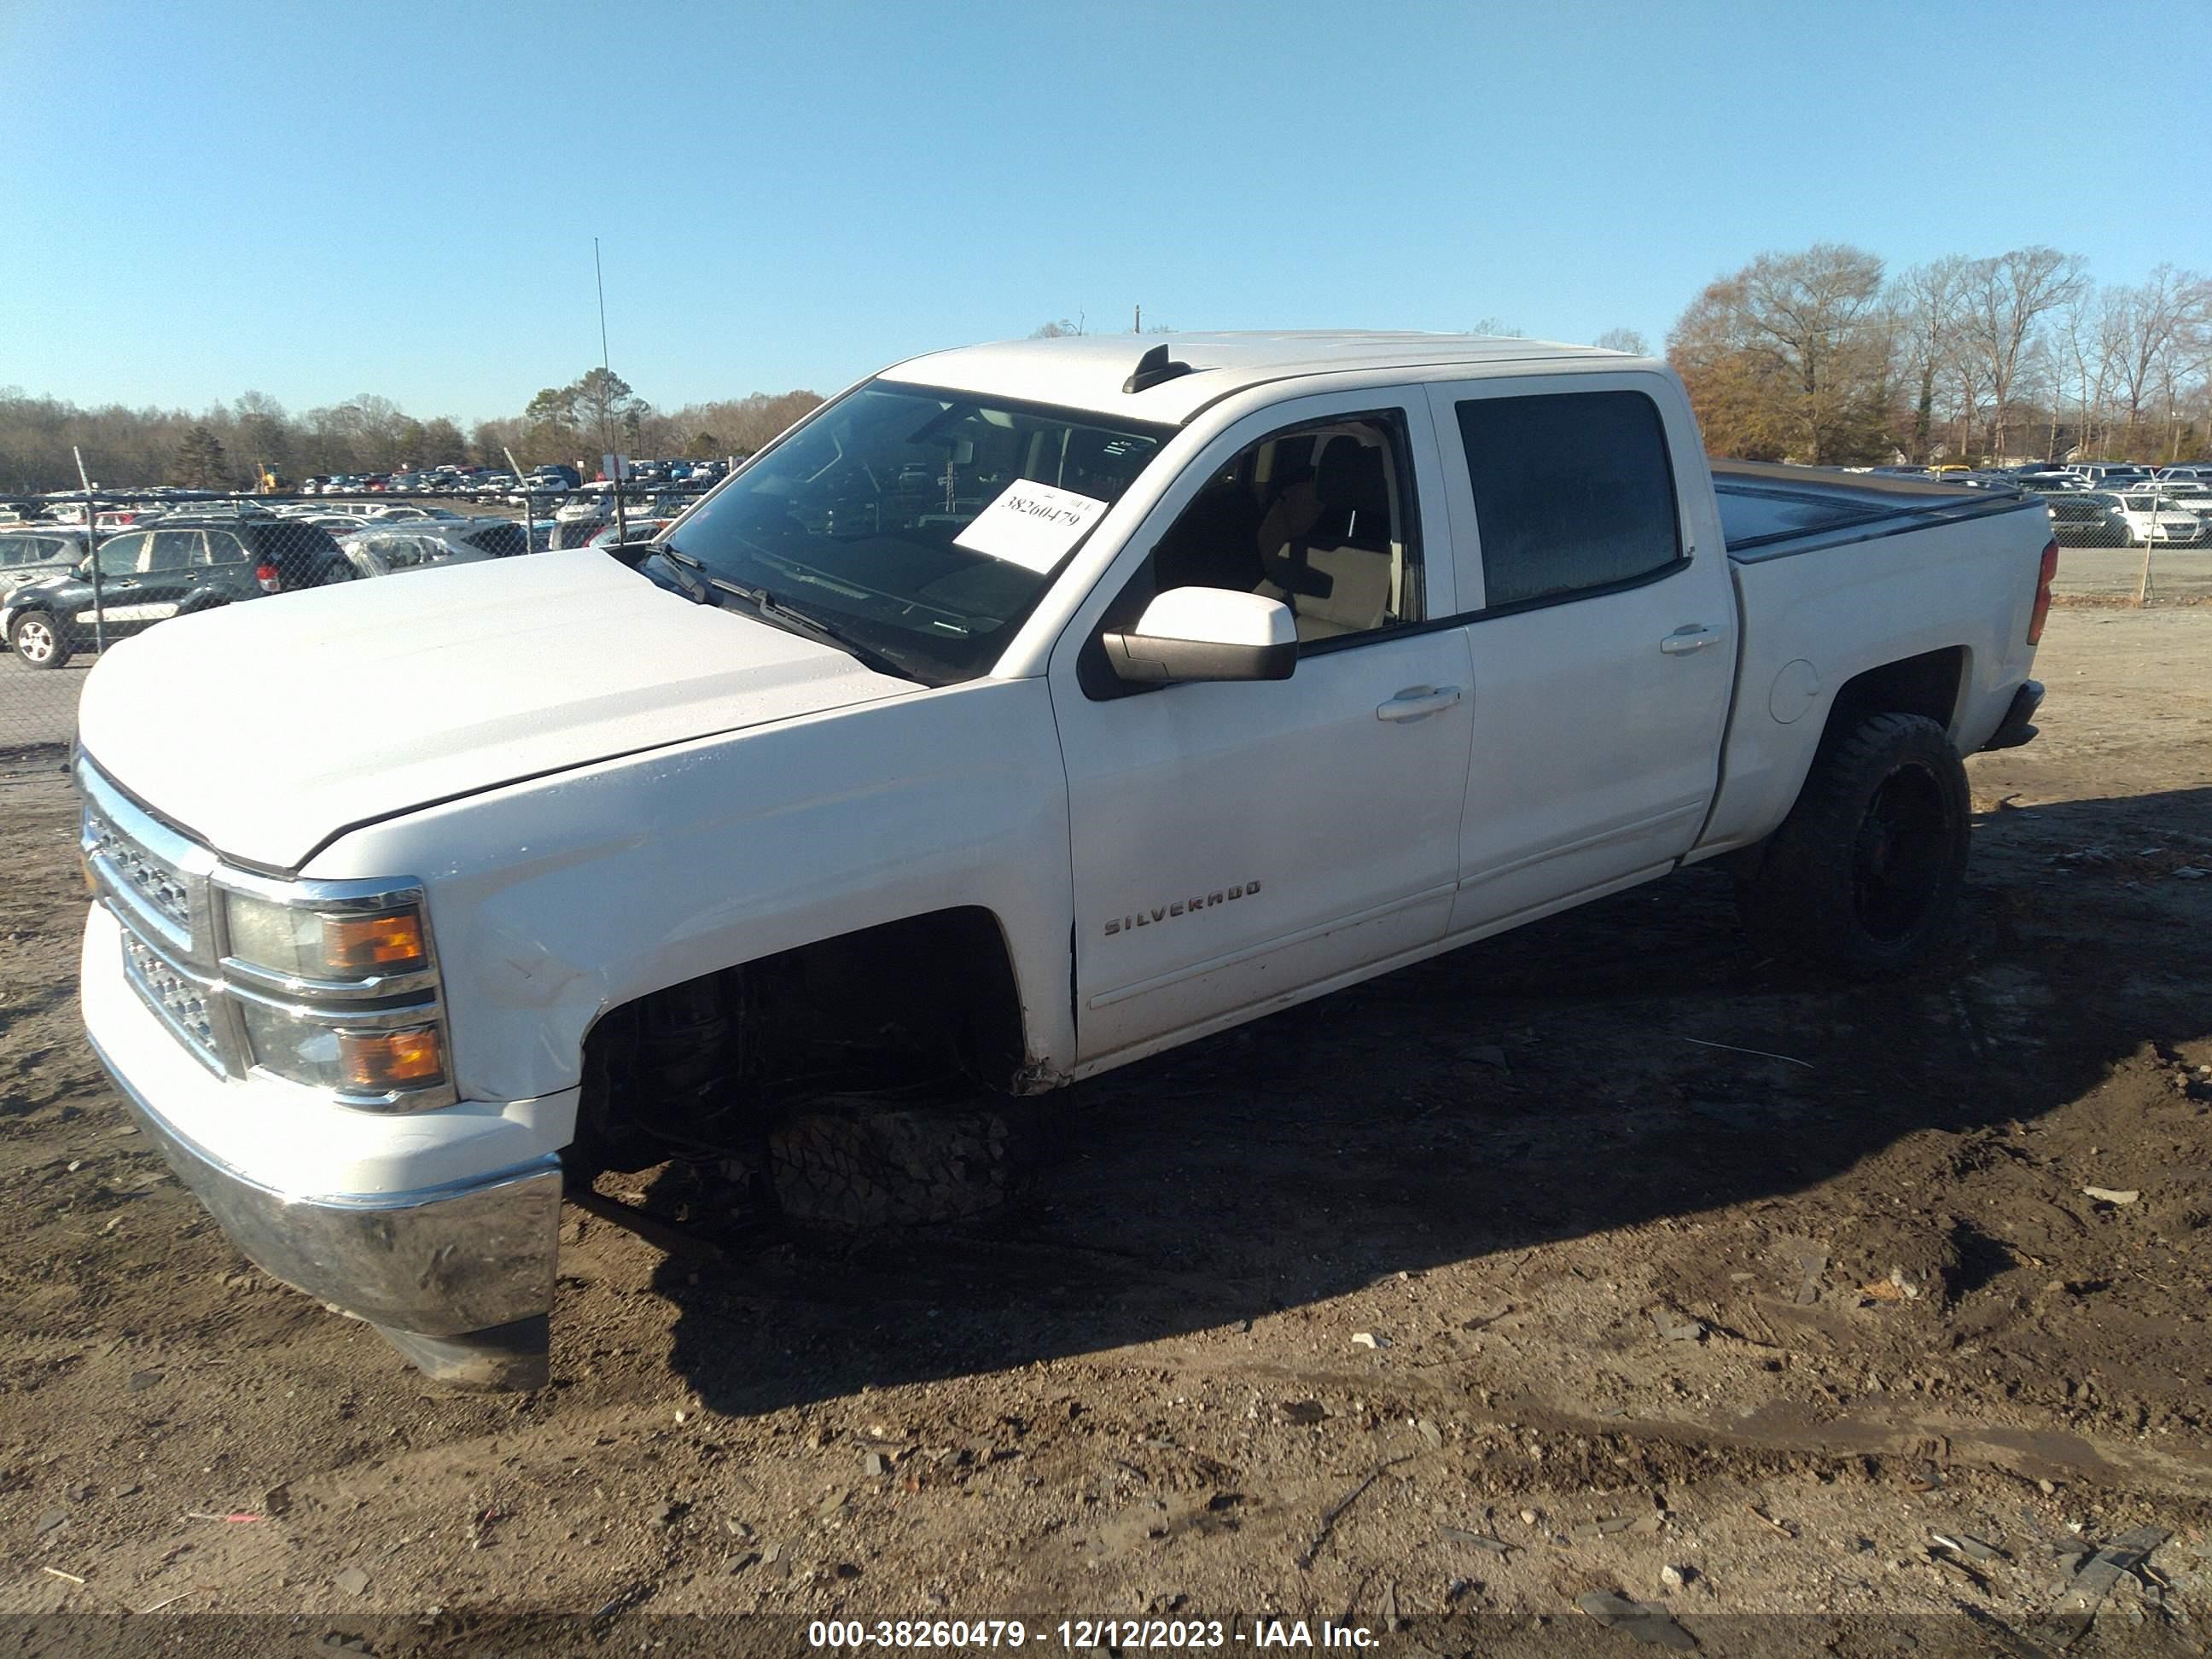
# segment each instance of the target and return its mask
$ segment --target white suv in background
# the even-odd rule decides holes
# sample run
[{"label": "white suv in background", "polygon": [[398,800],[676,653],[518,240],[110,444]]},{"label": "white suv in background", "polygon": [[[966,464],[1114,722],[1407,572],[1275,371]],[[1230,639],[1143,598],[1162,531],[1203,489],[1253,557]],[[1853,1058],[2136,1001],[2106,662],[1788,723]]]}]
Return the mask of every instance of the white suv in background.
[{"label": "white suv in background", "polygon": [[2205,530],[2204,520],[2175,502],[2166,491],[2141,487],[2117,495],[2119,515],[2127,526],[2129,545],[2195,544],[2203,539]]}]

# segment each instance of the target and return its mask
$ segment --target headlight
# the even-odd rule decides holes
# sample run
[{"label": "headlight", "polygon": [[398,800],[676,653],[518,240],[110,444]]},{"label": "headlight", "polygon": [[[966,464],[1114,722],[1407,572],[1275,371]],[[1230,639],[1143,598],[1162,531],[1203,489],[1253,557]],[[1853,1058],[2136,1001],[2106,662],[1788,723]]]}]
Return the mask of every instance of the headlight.
[{"label": "headlight", "polygon": [[328,1093],[340,1104],[374,1111],[415,1111],[450,1104],[455,1097],[438,976],[420,886],[326,883],[276,884],[227,874],[219,883],[227,944],[222,964],[255,1068]]},{"label": "headlight", "polygon": [[268,974],[305,980],[358,981],[419,972],[429,965],[420,908],[411,905],[367,914],[320,909],[276,903],[234,891],[227,896],[230,957]]},{"label": "headlight", "polygon": [[338,1053],[338,1031],[328,1026],[305,1023],[280,1010],[241,999],[239,1004],[255,1063],[284,1079],[312,1086],[334,1090],[343,1086]]},{"label": "headlight", "polygon": [[[285,1079],[334,1092],[343,1103],[382,1109],[413,1109],[445,1101],[426,1097],[443,1090],[449,1081],[441,1029],[428,1009],[398,1011],[372,1026],[338,1022],[347,1018],[306,1009],[280,1007],[240,997],[239,1003],[256,1066]],[[393,1025],[389,1019],[407,1019],[413,1023]]]}]

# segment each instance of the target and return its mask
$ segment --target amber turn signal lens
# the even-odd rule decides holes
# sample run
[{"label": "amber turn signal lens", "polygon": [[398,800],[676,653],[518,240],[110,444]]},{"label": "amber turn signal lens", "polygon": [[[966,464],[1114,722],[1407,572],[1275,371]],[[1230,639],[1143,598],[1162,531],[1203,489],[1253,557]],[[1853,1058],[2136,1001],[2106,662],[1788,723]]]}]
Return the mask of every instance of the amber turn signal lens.
[{"label": "amber turn signal lens", "polygon": [[337,1036],[341,1073],[348,1088],[369,1092],[422,1088],[445,1081],[445,1071],[438,1030],[434,1025],[386,1031],[340,1031]]},{"label": "amber turn signal lens", "polygon": [[97,899],[99,889],[88,857],[80,853],[80,866],[85,885],[89,895]]},{"label": "amber turn signal lens", "polygon": [[324,957],[329,967],[338,973],[362,975],[406,971],[427,965],[427,954],[419,911],[409,909],[364,917],[325,915],[322,919]]}]

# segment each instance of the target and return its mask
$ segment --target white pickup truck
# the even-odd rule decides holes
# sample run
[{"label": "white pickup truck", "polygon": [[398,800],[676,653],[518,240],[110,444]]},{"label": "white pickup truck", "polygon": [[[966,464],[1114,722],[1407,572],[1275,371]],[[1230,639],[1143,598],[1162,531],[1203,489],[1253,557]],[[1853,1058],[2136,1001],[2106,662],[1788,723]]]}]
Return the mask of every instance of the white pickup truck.
[{"label": "white pickup truck", "polygon": [[145,1131],[256,1263],[383,1333],[430,1374],[467,1386],[533,1387],[546,1378],[562,1190],[602,1171],[697,1159],[741,1168],[810,1099],[1039,1093],[1703,860],[1731,854],[1754,934],[1856,975],[1902,971],[1929,951],[1961,884],[1970,816],[1961,756],[2027,741],[2041,688],[2028,678],[2057,555],[2037,500],[1784,467],[1708,468],[1683,388],[1662,362],[1514,338],[1283,334],[1037,340],[922,356],[853,387],[786,433],[647,547],[559,552],[301,594],[173,623],[112,650],[83,691],[78,764],[91,908],[81,969],[86,1028]]}]

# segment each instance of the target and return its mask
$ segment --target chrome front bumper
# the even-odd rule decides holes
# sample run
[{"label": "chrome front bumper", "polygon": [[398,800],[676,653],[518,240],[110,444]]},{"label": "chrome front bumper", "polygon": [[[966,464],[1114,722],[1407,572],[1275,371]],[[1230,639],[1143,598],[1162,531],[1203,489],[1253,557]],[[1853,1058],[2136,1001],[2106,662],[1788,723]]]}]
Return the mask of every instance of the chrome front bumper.
[{"label": "chrome front bumper", "polygon": [[160,1149],[173,1171],[216,1218],[239,1250],[268,1273],[336,1309],[372,1323],[411,1361],[438,1380],[466,1388],[529,1389],[545,1384],[562,1179],[558,1159],[551,1155],[477,1183],[415,1192],[309,1197],[270,1188],[204,1152],[167,1124],[94,1041],[93,1047],[145,1133]]}]

